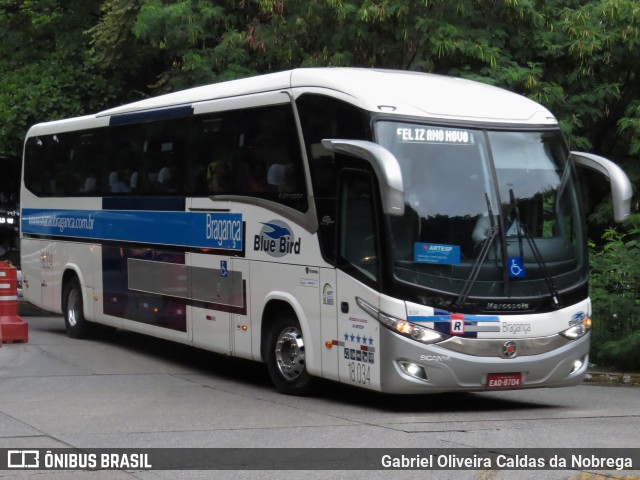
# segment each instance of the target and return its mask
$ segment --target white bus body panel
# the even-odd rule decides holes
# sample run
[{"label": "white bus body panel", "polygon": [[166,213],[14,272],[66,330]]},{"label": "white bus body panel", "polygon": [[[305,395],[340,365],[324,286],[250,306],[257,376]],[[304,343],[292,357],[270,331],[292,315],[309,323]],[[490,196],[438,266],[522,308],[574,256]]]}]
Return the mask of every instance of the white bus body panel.
[{"label": "white bus body panel", "polygon": [[[355,298],[360,297],[378,309],[380,305],[380,294],[338,269],[337,274],[337,297],[339,306],[338,341],[340,347],[339,356],[339,376],[341,382],[376,390],[381,390],[381,367],[380,324],[356,304]],[[348,311],[343,311],[342,307],[343,303],[348,307]]]},{"label": "white bus body panel", "polygon": [[319,268],[320,282],[319,281],[320,290],[320,321],[322,352],[322,377],[332,380],[339,381],[339,365],[341,349],[339,347],[340,335],[338,329],[338,314],[340,306],[337,296],[337,271],[332,268]]},{"label": "white bus body panel", "polygon": [[240,272],[244,281],[242,289],[234,289],[232,293],[235,303],[243,302],[245,306],[245,311],[232,313],[231,322],[232,338],[231,353],[235,356],[248,359],[254,359],[252,347],[252,335],[254,330],[253,326],[257,323],[252,321],[252,311],[251,302],[249,301],[247,288],[250,282],[250,261],[237,257],[232,257],[230,265],[233,272]]},{"label": "white bus body panel", "polygon": [[425,73],[353,68],[303,68],[194,88],[148,99],[101,112],[96,117],[106,119],[110,116],[180,105],[187,105],[214,100],[223,100],[267,92],[277,92],[289,89],[323,89],[332,96],[331,92],[341,92],[349,96],[352,102],[367,110],[375,112],[383,111],[392,115],[412,115],[449,120],[525,124],[558,124],[553,115],[541,105],[520,95],[489,85],[467,80]]},{"label": "white bus body panel", "polygon": [[[208,309],[197,306],[187,306],[187,318],[191,320],[192,341],[194,346],[220,353],[231,354],[231,315],[230,311]],[[223,297],[222,285],[223,275],[220,271],[220,265],[224,262],[229,262],[229,256],[211,255],[192,253],[188,255],[188,265],[212,270],[212,282],[208,287],[219,300],[220,304],[227,304],[227,299]],[[190,280],[190,289],[196,288]]]},{"label": "white bus body panel", "polygon": [[[233,213],[241,213],[245,220],[245,260],[233,259],[232,264],[248,264],[249,271],[246,277],[248,301],[251,317],[252,358],[261,360],[262,322],[275,319],[263,318],[263,313],[267,304],[271,301],[280,301],[288,304],[296,314],[306,340],[305,344],[306,364],[309,372],[321,377],[322,373],[321,359],[323,346],[320,324],[322,290],[320,268],[329,266],[323,261],[319,264],[321,257],[317,235],[308,232],[290,221],[262,207],[246,204],[236,204]],[[272,240],[269,236],[274,230],[280,228],[289,230],[292,235],[287,242]],[[239,333],[234,336],[234,341],[245,337]],[[243,316],[236,316],[236,323],[241,320]]]}]

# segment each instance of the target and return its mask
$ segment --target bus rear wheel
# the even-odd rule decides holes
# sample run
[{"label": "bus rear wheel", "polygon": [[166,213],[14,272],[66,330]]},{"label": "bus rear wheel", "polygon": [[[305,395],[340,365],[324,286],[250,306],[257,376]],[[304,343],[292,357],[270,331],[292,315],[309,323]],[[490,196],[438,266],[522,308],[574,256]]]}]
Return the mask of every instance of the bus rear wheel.
[{"label": "bus rear wheel", "polygon": [[311,394],[316,380],[307,372],[306,363],[305,343],[299,323],[293,314],[284,314],[270,328],[267,340],[267,352],[266,357],[268,372],[273,383],[282,394],[301,396]]},{"label": "bus rear wheel", "polygon": [[65,284],[63,292],[63,308],[67,335],[71,338],[79,339],[87,336],[91,326],[84,316],[82,292],[78,278],[73,278]]}]

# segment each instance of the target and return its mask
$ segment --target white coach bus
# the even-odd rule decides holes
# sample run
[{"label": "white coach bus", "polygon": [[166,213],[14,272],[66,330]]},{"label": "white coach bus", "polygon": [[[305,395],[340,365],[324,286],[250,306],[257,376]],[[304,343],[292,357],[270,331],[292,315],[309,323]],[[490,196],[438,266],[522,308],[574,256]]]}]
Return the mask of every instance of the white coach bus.
[{"label": "white coach bus", "polygon": [[26,136],[21,201],[21,245],[24,299],[46,310],[63,313],[69,336],[82,338],[94,322],[175,341],[227,355],[265,362],[276,388],[286,394],[307,394],[318,377],[384,392],[407,393],[569,386],[580,382],[587,368],[591,319],[585,225],[576,165],[599,171],[611,184],[616,221],[629,215],[631,188],[626,176],[614,163],[591,154],[570,153],[552,113],[529,99],[485,84],[435,75],[379,70],[330,68],[300,69],[201,87],[136,102],[93,115],[34,125]]}]

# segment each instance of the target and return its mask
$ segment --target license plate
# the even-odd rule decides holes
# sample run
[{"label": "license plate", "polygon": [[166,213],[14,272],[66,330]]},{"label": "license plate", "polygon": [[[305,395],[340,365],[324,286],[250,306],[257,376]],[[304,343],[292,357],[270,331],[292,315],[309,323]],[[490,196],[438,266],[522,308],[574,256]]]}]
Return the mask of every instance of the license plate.
[{"label": "license plate", "polygon": [[521,387],[522,381],[522,373],[500,373],[498,374],[489,374],[487,381],[487,389],[493,389],[516,388]]}]

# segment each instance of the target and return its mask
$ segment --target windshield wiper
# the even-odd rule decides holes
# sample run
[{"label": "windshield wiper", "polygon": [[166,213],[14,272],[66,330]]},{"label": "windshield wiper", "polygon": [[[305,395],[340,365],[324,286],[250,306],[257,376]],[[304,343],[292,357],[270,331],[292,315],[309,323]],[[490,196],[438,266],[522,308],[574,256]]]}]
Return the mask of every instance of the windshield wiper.
[{"label": "windshield wiper", "polygon": [[481,250],[466,279],[460,294],[450,307],[454,310],[462,306],[466,301],[472,287],[476,280],[482,266],[499,232],[491,207],[490,199],[487,193],[485,191],[485,197],[490,223],[490,227],[487,232],[487,238],[483,241]]},{"label": "windshield wiper", "polygon": [[[526,240],[537,263],[541,271],[555,308],[560,308],[559,294],[557,288],[547,270],[546,265],[533,238],[528,232],[527,226],[521,223],[519,209],[512,189],[510,189],[510,201],[514,218],[518,238],[520,258],[524,261],[524,251],[522,237]],[[474,263],[466,279],[460,294],[450,307],[454,310],[464,305],[475,282],[493,244],[500,231],[491,208],[491,204],[488,196],[485,192],[485,196],[490,222],[490,226],[478,257]],[[503,245],[503,262],[506,266],[507,255],[506,250],[506,230]],[[503,269],[503,273],[507,278],[506,269]],[[509,281],[505,279],[505,284]]]},{"label": "windshield wiper", "polygon": [[521,261],[524,261],[524,255],[522,243],[522,235],[526,239],[537,263],[541,271],[545,281],[555,308],[560,308],[559,294],[557,288],[547,270],[546,265],[534,240],[528,232],[527,226],[521,223],[518,206],[514,194],[513,189],[509,190],[512,213],[515,217],[520,254]]},{"label": "windshield wiper", "polygon": [[510,189],[509,192],[510,199],[511,213],[513,215],[515,224],[518,241],[520,258],[524,260],[524,254],[522,238],[523,233],[520,218],[519,208],[514,195],[513,189]]}]

